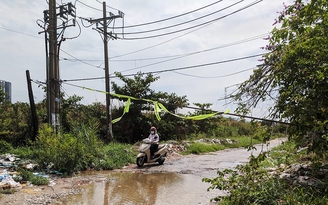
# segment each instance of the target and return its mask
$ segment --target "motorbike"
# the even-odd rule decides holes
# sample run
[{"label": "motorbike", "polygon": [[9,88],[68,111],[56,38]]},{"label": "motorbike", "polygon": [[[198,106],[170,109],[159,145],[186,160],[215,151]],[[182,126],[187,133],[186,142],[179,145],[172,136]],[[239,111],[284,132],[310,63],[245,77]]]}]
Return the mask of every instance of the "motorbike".
[{"label": "motorbike", "polygon": [[139,148],[139,153],[137,156],[136,162],[138,167],[142,167],[144,164],[145,163],[152,163],[157,162],[161,165],[163,165],[165,158],[167,154],[168,146],[167,144],[162,144],[158,145],[158,148],[153,157],[151,157],[150,149],[152,141],[150,139],[146,138],[145,140],[144,138]]}]

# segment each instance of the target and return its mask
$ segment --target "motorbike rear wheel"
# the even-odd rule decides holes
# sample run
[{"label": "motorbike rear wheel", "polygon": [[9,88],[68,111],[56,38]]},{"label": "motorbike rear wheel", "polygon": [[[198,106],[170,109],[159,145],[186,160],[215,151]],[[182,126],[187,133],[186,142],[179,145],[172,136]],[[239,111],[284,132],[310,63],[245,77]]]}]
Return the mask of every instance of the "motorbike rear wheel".
[{"label": "motorbike rear wheel", "polygon": [[144,165],[145,161],[145,156],[141,156],[143,157],[138,157],[136,161],[138,167],[142,167]]}]

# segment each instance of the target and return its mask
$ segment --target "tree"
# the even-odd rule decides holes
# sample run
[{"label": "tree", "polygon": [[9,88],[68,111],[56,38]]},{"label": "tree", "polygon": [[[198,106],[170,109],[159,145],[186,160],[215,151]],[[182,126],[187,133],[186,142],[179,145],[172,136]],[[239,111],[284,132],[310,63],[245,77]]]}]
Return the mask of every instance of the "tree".
[{"label": "tree", "polygon": [[5,93],[2,87],[0,85],[0,104],[4,102],[5,102]]},{"label": "tree", "polygon": [[[193,133],[200,133],[204,134],[213,135],[214,131],[218,128],[218,122],[220,121],[221,117],[222,116],[216,116],[214,117],[201,120],[192,121],[188,121],[189,127],[190,128],[191,128]],[[203,103],[205,104],[199,103],[194,103],[195,106],[197,106],[197,110],[193,113],[190,113],[190,116],[194,116],[208,114],[212,113],[214,112],[210,110],[210,107],[213,105],[210,103]]]},{"label": "tree", "polygon": [[[160,134],[166,135],[176,128],[170,124],[172,121],[166,119],[170,118],[167,113],[161,114],[162,122],[158,122],[154,117],[153,108],[153,104],[140,100],[132,100],[130,106],[129,112],[125,114],[123,118],[120,121],[113,125],[113,131],[117,137],[117,140],[124,142],[133,143],[143,138],[148,136],[150,126],[162,125],[164,129],[159,130]],[[180,106],[180,108],[189,104],[185,96],[179,98],[175,93],[169,94],[165,92],[156,92],[150,88],[151,83],[155,82],[160,77],[155,77],[151,74],[146,75],[139,72],[131,78],[124,76],[120,73],[116,71],[115,75],[125,83],[121,86],[114,82],[111,82],[113,91],[117,94],[125,95],[140,99],[148,99],[160,102],[171,112],[175,112]],[[120,116],[124,108],[123,106],[113,113],[113,119]],[[128,100],[122,97],[121,101],[126,101]],[[169,123],[164,125],[165,122]]]},{"label": "tree", "polygon": [[233,95],[234,99],[240,100],[238,111],[244,111],[251,107],[255,107],[260,101],[264,101],[270,98],[274,100],[274,104],[270,109],[270,116],[274,118],[287,119],[294,125],[289,129],[289,133],[302,137],[307,133],[312,132],[313,149],[320,150],[327,146],[327,137],[326,139],[328,112],[328,20],[327,4],[326,0],[314,0],[310,1],[300,0],[296,0],[292,5],[288,6],[284,5],[284,9],[274,23],[275,26],[280,25],[282,27],[274,27],[270,36],[266,39],[270,42],[263,49],[269,51],[263,57],[263,62],[253,73],[247,81],[240,85],[238,93]]}]

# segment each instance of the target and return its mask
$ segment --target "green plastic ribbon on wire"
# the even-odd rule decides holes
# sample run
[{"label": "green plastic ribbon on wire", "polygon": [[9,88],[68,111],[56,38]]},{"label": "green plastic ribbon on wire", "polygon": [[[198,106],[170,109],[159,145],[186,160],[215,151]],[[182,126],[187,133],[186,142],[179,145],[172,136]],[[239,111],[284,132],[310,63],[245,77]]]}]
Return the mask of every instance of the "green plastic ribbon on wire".
[{"label": "green plastic ribbon on wire", "polygon": [[122,116],[113,120],[112,121],[113,124],[121,120],[125,114],[129,112],[130,105],[131,101],[131,97],[130,99],[129,97],[124,108],[124,111],[122,115],[120,115]]},{"label": "green plastic ribbon on wire", "polygon": [[[160,113],[163,111],[172,115],[179,118],[190,120],[203,120],[212,117],[216,115],[225,113],[229,113],[230,111],[228,110],[224,112],[216,112],[208,114],[204,114],[195,116],[184,116],[178,115],[167,110],[163,104],[156,101],[151,100],[147,99],[141,99],[130,96],[120,94],[110,93],[109,94],[111,95],[120,98],[124,98],[128,99],[125,105],[123,113],[120,117],[113,120],[112,119],[112,123],[115,123],[121,120],[125,114],[129,112],[130,105],[131,103],[131,99],[134,100],[140,100],[145,101],[151,103],[153,103],[154,111],[156,117],[159,121],[161,120]],[[106,94],[108,94],[108,92],[98,90],[85,87],[81,87],[81,88]],[[79,87],[81,86],[76,86]]]}]

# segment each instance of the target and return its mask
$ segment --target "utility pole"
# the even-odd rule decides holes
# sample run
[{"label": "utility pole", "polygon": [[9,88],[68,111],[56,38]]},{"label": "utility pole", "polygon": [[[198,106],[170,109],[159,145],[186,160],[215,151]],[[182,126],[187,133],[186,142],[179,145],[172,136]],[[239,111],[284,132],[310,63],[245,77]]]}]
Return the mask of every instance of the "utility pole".
[{"label": "utility pole", "polygon": [[[106,108],[107,128],[106,139],[109,143],[113,138],[112,125],[111,106],[110,99],[111,101],[110,92],[110,83],[109,70],[108,49],[108,43],[109,39],[117,39],[116,35],[111,32],[108,32],[108,27],[111,21],[117,18],[122,18],[123,16],[123,12],[119,11],[118,15],[115,15],[110,12],[110,16],[108,17],[107,18],[106,6],[106,2],[103,2],[103,18],[97,19],[93,19],[87,20],[91,23],[96,23],[97,27],[95,28],[99,33],[103,35],[104,50],[105,72],[105,77],[106,99]],[[99,24],[102,26],[98,27],[98,25]]]},{"label": "utility pole", "polygon": [[[44,32],[45,34],[46,61],[47,88],[47,107],[48,121],[49,125],[53,126],[55,132],[57,132],[60,125],[60,102],[61,97],[60,94],[60,86],[59,63],[59,49],[60,43],[58,43],[58,36],[57,30],[61,29],[60,35],[63,35],[65,28],[71,26],[75,26],[75,8],[73,4],[71,3],[64,4],[57,7],[56,4],[56,0],[49,0],[49,10],[44,10],[44,20],[45,24],[44,31],[38,33],[40,34]],[[69,25],[70,20],[69,17],[70,16],[74,17],[73,21],[72,19],[73,24]],[[61,20],[62,22],[58,28],[57,24],[57,20]],[[49,52],[48,49],[48,42],[49,44]],[[47,34],[49,34],[49,40]]]},{"label": "utility pole", "polygon": [[108,51],[108,45],[107,26],[107,21],[106,6],[106,2],[103,2],[103,23],[104,27],[103,29],[103,33],[104,39],[103,37],[104,46],[104,50],[105,70],[105,77],[106,97],[106,108],[107,128],[107,136],[106,138],[108,142],[112,140],[113,138],[112,125],[111,121],[112,121],[111,111],[111,107],[110,99],[111,101],[110,94],[110,85],[109,70]]},{"label": "utility pole", "polygon": [[50,124],[54,127],[55,131],[58,125],[59,127],[59,110],[60,112],[59,105],[60,94],[59,89],[59,69],[58,65],[57,44],[57,23],[56,4],[56,0],[49,0],[49,26],[48,30],[49,36],[49,67],[47,92],[49,92],[49,104],[50,105],[49,112],[51,115],[48,117]]}]

